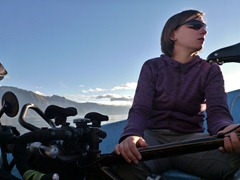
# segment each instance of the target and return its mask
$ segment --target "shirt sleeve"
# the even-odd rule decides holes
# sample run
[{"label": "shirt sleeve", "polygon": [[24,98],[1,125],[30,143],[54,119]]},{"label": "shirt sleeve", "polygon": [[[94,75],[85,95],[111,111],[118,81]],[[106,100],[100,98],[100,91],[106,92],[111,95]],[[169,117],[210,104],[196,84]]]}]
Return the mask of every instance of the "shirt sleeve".
[{"label": "shirt sleeve", "polygon": [[227,96],[224,87],[224,81],[222,73],[219,66],[216,64],[212,64],[211,67],[207,77],[205,92],[206,97],[207,111],[207,118],[208,130],[211,135],[215,135],[220,130],[229,125],[233,123],[232,117],[229,111],[229,109],[227,103]]},{"label": "shirt sleeve", "polygon": [[121,141],[126,137],[132,135],[142,136],[146,126],[152,110],[152,105],[154,94],[154,84],[153,71],[148,60],[143,65],[140,73],[136,90],[132,107],[130,108],[128,117],[128,121],[123,133],[122,134],[120,140]]}]

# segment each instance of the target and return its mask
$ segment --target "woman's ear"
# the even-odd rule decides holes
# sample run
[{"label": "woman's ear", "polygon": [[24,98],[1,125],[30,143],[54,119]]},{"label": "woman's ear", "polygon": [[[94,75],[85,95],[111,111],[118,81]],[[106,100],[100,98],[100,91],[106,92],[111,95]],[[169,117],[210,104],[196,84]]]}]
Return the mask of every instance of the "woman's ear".
[{"label": "woman's ear", "polygon": [[170,37],[170,38],[172,41],[176,41],[175,34],[173,33]]}]

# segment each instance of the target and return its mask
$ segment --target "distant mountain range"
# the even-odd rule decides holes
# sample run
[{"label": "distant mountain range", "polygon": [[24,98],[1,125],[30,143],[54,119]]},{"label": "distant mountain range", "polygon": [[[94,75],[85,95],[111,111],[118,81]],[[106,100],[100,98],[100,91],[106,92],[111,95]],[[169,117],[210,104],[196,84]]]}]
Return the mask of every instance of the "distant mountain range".
[{"label": "distant mountain range", "polygon": [[[50,105],[57,105],[65,108],[68,107],[74,107],[77,109],[78,115],[76,116],[84,117],[86,113],[93,112],[97,112],[106,115],[111,116],[111,115],[115,116],[120,115],[127,115],[128,111],[130,107],[128,106],[120,106],[102,105],[95,103],[80,103],[69,100],[64,97],[59,96],[57,95],[49,96],[45,96],[39,95],[31,91],[29,91],[21,89],[14,87],[4,86],[0,86],[0,97],[2,98],[3,94],[8,91],[10,91],[15,94],[19,102],[19,112],[23,106],[24,105],[28,103],[32,103],[39,107],[43,112],[44,112],[46,108]],[[32,118],[39,118],[39,116],[35,113],[31,112],[30,111],[28,116]],[[18,118],[18,115],[15,117]]]}]

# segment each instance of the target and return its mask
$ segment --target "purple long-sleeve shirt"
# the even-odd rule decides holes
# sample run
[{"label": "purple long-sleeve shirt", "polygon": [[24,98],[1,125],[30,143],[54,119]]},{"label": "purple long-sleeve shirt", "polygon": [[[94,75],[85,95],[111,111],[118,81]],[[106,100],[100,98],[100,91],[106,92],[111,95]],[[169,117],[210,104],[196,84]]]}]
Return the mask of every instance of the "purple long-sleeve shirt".
[{"label": "purple long-sleeve shirt", "polygon": [[143,136],[144,129],[167,129],[179,132],[187,133],[200,132],[204,131],[203,123],[204,119],[204,114],[201,109],[202,105],[206,103],[207,109],[207,118],[208,130],[211,135],[216,134],[221,129],[233,123],[232,117],[229,111],[227,103],[227,97],[224,88],[224,82],[221,70],[217,64],[210,64],[198,56],[188,63],[182,64],[166,56],[162,55],[159,57],[146,61],[142,67],[134,99],[133,104],[129,111],[128,122],[121,136],[121,140],[130,135],[134,135]]}]

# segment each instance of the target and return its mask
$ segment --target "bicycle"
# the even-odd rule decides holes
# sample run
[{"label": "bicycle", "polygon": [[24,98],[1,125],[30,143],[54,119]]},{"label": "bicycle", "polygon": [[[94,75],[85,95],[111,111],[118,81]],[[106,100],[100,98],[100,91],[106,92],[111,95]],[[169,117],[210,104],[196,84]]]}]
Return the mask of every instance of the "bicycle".
[{"label": "bicycle", "polygon": [[[102,154],[101,150],[99,145],[108,134],[101,129],[101,122],[108,120],[108,116],[95,112],[91,112],[85,115],[84,118],[78,118],[73,120],[74,126],[71,126],[67,119],[68,117],[77,115],[77,110],[73,107],[69,107],[65,108],[54,105],[48,106],[44,112],[33,104],[25,104],[22,108],[19,117],[19,123],[25,128],[30,131],[21,135],[15,127],[0,126],[0,142],[3,154],[9,153],[13,154],[14,160],[9,165],[6,158],[4,159],[6,165],[2,168],[8,170],[12,169],[14,163],[16,163],[17,168],[24,179],[30,179],[34,180],[41,179],[61,179],[76,180],[85,179],[89,180],[96,179],[108,179],[117,180],[118,178],[111,172],[110,167],[119,163],[125,163],[124,159],[120,156],[113,153],[108,153]],[[229,132],[210,137],[178,142],[138,149],[142,156],[142,161],[151,159],[167,157],[215,149],[223,145],[223,139]],[[207,59],[209,63],[216,63],[220,64],[231,62],[236,62],[240,63],[240,42],[238,44],[217,50],[209,55]],[[4,112],[10,117],[14,117],[18,110],[18,104],[17,99],[13,93],[8,92],[3,95],[2,101],[3,107],[0,113],[0,118]],[[30,109],[34,111],[44,120],[49,124],[49,128],[43,127],[44,128],[37,127],[30,123],[26,122],[27,113]],[[4,148],[12,144],[11,148]]]}]

